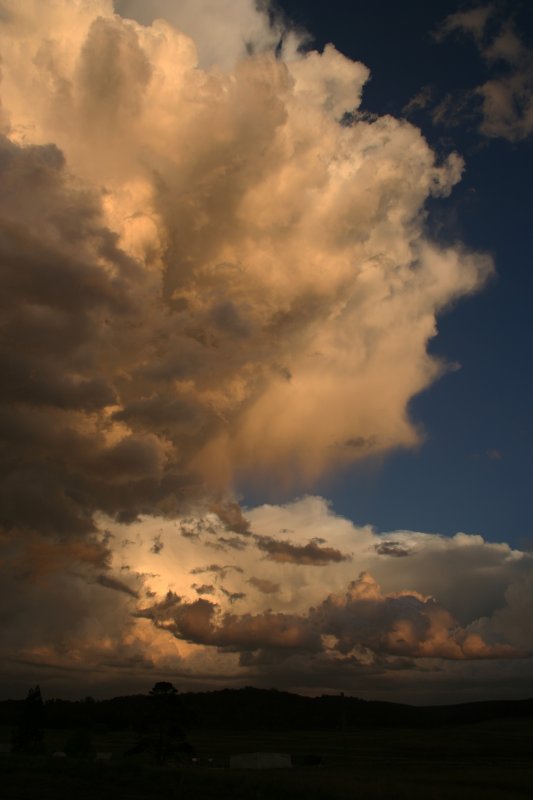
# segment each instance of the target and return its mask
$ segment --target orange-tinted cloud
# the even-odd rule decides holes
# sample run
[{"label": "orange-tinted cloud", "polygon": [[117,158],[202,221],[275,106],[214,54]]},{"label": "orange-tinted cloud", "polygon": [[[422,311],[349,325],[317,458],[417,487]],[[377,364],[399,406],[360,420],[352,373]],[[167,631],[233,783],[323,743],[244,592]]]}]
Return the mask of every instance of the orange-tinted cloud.
[{"label": "orange-tinted cloud", "polygon": [[[512,17],[503,20],[496,5],[490,4],[464,12],[454,13],[445,19],[438,34],[439,38],[458,32],[473,36],[476,45],[488,68],[490,77],[482,84],[474,88],[460,100],[449,95],[434,111],[434,119],[440,123],[448,113],[453,121],[455,116],[453,106],[459,106],[462,113],[474,107],[480,119],[479,132],[492,138],[501,137],[515,143],[528,138],[533,134],[533,51],[522,39]],[[498,24],[488,28],[487,23],[489,19],[497,19]]]},{"label": "orange-tinted cloud", "polygon": [[[423,224],[427,199],[449,193],[462,174],[462,161],[456,154],[440,164],[417,128],[390,117],[369,118],[357,111],[370,70],[327,46],[323,52],[297,52],[298,37],[277,22],[274,27],[245,0],[226,18],[250,21],[254,46],[242,59],[234,46],[223,69],[216,67],[211,35],[199,43],[160,19],[148,27],[114,13],[110,0],[5,0],[1,3],[2,109],[0,120],[0,309],[4,334],[0,346],[0,536],[7,617],[15,621],[3,641],[9,654],[55,644],[56,653],[107,654],[116,640],[118,661],[131,664],[145,648],[161,649],[161,663],[174,663],[175,651],[145,619],[131,617],[138,597],[154,596],[152,616],[188,641],[243,650],[248,639],[259,647],[318,648],[321,633],[348,641],[343,625],[352,612],[361,619],[363,600],[316,605],[332,611],[324,630],[300,602],[307,589],[307,570],[350,569],[353,546],[256,529],[226,496],[239,474],[300,487],[348,463],[419,443],[421,434],[408,412],[409,401],[447,368],[426,352],[440,315],[450,303],[480,288],[493,269],[489,257],[429,241]],[[385,639],[364,645],[388,653],[403,648],[412,655],[465,646],[452,636],[439,645],[437,632],[447,627],[423,600],[410,616],[383,617]],[[204,599],[173,600],[182,581],[188,591],[215,585],[217,603],[287,602],[295,607],[284,612],[250,607],[248,613],[230,614]],[[212,573],[221,580],[192,588],[190,571]],[[212,564],[213,549],[230,552],[237,568]],[[54,574],[44,600],[31,576]],[[180,4],[192,32],[200,5]],[[368,608],[405,607],[389,594]],[[112,540],[101,533],[102,518],[124,534]],[[40,633],[33,624],[36,607],[48,618]],[[290,571],[292,583],[267,572],[273,568]],[[261,563],[264,573],[239,565],[249,558]],[[285,36],[280,59],[273,50],[280,30]],[[163,536],[155,519],[175,526]],[[242,591],[248,576],[258,592]],[[232,28],[226,41],[242,41]]]},{"label": "orange-tinted cloud", "polygon": [[526,656],[526,652],[505,643],[487,643],[480,633],[461,628],[446,609],[442,608],[432,597],[425,597],[416,592],[384,594],[369,573],[362,573],[357,580],[350,583],[345,595],[330,595],[317,606],[302,614],[265,611],[259,614],[221,613],[215,603],[202,599],[189,602],[170,594],[161,602],[140,610],[138,616],[150,619],[157,625],[180,639],[196,644],[236,649],[244,653],[274,649],[282,651],[319,653],[327,651],[345,656],[354,654],[364,659],[391,656],[418,658],[440,658],[454,660]]}]

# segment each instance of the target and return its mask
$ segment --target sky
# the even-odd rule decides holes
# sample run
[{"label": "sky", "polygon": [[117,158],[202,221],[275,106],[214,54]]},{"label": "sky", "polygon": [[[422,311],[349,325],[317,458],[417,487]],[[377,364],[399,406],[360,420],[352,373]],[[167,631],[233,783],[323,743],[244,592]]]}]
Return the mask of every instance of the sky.
[{"label": "sky", "polygon": [[533,557],[529,484],[532,471],[530,213],[533,189],[533,8],[527,3],[397,2],[193,0],[0,0],[0,162],[1,336],[0,451],[0,671],[3,696],[22,696],[38,682],[46,697],[107,696],[148,690],[156,680],[171,680],[181,691],[255,685],[313,694],[334,693],[421,704],[524,697],[533,695]]}]

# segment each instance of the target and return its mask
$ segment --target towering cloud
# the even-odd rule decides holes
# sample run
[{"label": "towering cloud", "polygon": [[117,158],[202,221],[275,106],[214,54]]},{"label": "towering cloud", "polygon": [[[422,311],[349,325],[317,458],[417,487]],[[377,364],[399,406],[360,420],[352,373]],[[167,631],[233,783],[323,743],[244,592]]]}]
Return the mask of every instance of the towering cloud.
[{"label": "towering cloud", "polygon": [[[456,154],[440,164],[416,127],[390,117],[370,118],[358,110],[368,69],[327,46],[322,53],[298,51],[298,37],[247,2],[225,4],[232,14],[217,15],[214,27],[200,13],[208,4],[179,3],[175,10],[183,31],[154,16],[166,12],[162,4],[116,3],[123,14],[147,14],[146,25],[115,13],[109,0],[1,0],[0,9],[2,68],[0,239],[2,326],[0,427],[2,569],[25,588],[5,600],[6,615],[17,618],[17,637],[7,636],[7,653],[63,660],[93,637],[97,654],[109,650],[113,634],[123,663],[141,663],[147,640],[165,664],[167,644],[152,644],[153,621],[191,644],[240,648],[251,637],[258,647],[322,648],[320,635],[352,643],[345,629],[346,614],[362,614],[359,596],[323,599],[314,611],[223,613],[199,594],[213,595],[221,603],[277,598],[281,581],[273,572],[225,570],[223,587],[214,581],[213,548],[286,568],[357,570],[347,549],[327,537],[296,542],[283,532],[257,531],[225,497],[241,474],[302,488],[323,473],[348,463],[416,444],[421,437],[407,410],[409,401],[446,368],[426,352],[440,312],[457,299],[480,288],[492,270],[490,259],[457,246],[445,248],[425,236],[425,203],[430,196],[448,194],[461,175],[462,161]],[[437,631],[451,623],[428,599],[413,599],[407,629],[396,612],[407,600],[376,594],[375,603],[363,606],[378,626],[385,608],[387,640],[360,640],[378,652],[399,652],[400,628],[409,656],[473,653],[472,639],[460,632],[436,644]],[[55,633],[33,630],[22,646],[39,590],[53,599]],[[210,583],[187,586],[195,601],[172,594],[172,585],[207,569]],[[404,554],[408,541],[371,542],[376,558]],[[153,558],[179,572],[155,584]],[[104,611],[97,632],[88,622],[110,600],[109,631]],[[129,565],[126,553],[142,545],[143,557]],[[206,547],[212,555],[199,565],[193,549]],[[77,599],[67,614],[58,610],[73,594]],[[141,596],[141,617],[130,616]]]},{"label": "towering cloud", "polygon": [[[423,205],[429,195],[447,193],[462,171],[457,156],[439,167],[417,128],[387,117],[370,121],[356,115],[368,69],[343,57],[331,47],[284,62],[267,53],[241,60],[232,73],[199,69],[193,40],[157,20],[149,29],[115,16],[105,2],[5,4],[3,93],[7,135],[26,160],[29,146],[55,144],[56,163],[48,168],[56,183],[81,182],[91,197],[94,235],[109,242],[106,255],[121,266],[89,262],[101,282],[114,283],[124,308],[111,308],[100,328],[87,327],[83,343],[97,365],[88,386],[117,444],[103,467],[128,484],[128,468],[157,478],[175,468],[224,487],[238,469],[278,471],[288,479],[309,479],[328,467],[418,441],[405,411],[409,399],[438,375],[441,367],[426,354],[426,343],[435,333],[435,314],[457,297],[478,287],[491,268],[488,260],[453,249],[444,251],[423,237]],[[44,222],[66,261],[71,243],[60,210]],[[69,214],[77,220],[87,220],[88,209],[68,189]],[[102,312],[110,297],[92,298]],[[28,206],[22,203],[9,213],[28,214]],[[86,291],[80,274],[79,302],[85,302]],[[59,382],[46,370],[46,381]]]},{"label": "towering cloud", "polygon": [[268,0],[195,0],[123,0],[115,0],[115,9],[121,16],[130,17],[144,24],[151,24],[155,19],[163,18],[194,40],[198,53],[200,66],[205,67],[216,65],[226,69],[233,69],[237,61],[251,54],[274,50],[282,45],[285,52],[295,49],[302,38],[301,34],[297,35],[284,26],[279,12],[268,14]]}]

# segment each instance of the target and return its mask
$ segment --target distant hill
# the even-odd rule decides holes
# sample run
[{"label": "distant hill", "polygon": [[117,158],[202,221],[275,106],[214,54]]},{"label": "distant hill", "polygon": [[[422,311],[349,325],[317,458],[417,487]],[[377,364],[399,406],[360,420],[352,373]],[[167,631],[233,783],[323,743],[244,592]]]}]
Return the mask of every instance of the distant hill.
[{"label": "distant hill", "polygon": [[[313,698],[287,692],[246,687],[241,689],[228,689],[204,692],[189,692],[178,695],[173,701],[172,712],[179,724],[188,729],[267,730],[350,730],[381,727],[426,728],[470,724],[490,720],[510,718],[533,718],[533,698],[509,701],[490,701],[441,706],[418,707],[402,704],[364,700],[340,695],[325,695]],[[97,701],[90,698],[80,701],[49,699],[44,703],[44,725],[50,728],[102,727],[117,729],[142,727],[143,721],[150,719],[153,709],[153,698],[148,695],[132,695]],[[0,725],[17,725],[23,712],[24,700],[0,700]]]},{"label": "distant hill", "polygon": [[473,723],[492,719],[533,717],[533,698],[517,701],[491,701],[442,706],[415,707],[410,705],[366,700],[340,695],[325,695],[313,698],[275,690],[264,690],[247,687],[242,689],[229,689],[207,692],[183,693],[180,697],[183,703],[196,717],[198,726],[209,728],[258,729],[355,729],[363,727],[412,727],[419,728]]}]

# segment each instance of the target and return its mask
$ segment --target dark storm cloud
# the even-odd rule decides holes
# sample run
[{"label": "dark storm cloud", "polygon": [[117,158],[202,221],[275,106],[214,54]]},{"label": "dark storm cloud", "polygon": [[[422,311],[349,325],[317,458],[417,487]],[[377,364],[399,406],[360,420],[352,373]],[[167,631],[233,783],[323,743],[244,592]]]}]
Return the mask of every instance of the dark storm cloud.
[{"label": "dark storm cloud", "polygon": [[[274,649],[322,653],[323,635],[348,641],[341,612],[322,602],[323,612],[226,614],[202,597],[192,604],[171,592],[142,612],[158,629],[132,616],[136,597],[188,581],[195,541],[231,549],[235,561],[258,554],[238,541],[258,545],[264,569],[282,563],[322,567],[348,564],[345,552],[314,539],[304,545],[254,535],[240,507],[225,498],[239,475],[267,474],[280,483],[304,485],[336,467],[420,441],[407,410],[411,399],[439,375],[443,366],[427,352],[439,311],[455,299],[480,287],[493,268],[489,258],[428,242],[424,234],[425,201],[446,194],[459,179],[463,162],[455,155],[439,166],[419,130],[396,119],[352,113],[349,126],[337,121],[357,107],[369,70],[328,46],[321,52],[298,53],[297,36],[275,52],[279,36],[250,0],[231,2],[232,39],[240,44],[224,70],[199,68],[194,42],[162,21],[148,28],[114,14],[109,0],[1,0],[2,96],[0,154],[0,541],[0,593],[8,628],[3,636],[8,656],[97,671],[100,665],[140,665],[150,645],[163,663],[180,661],[166,630],[185,640],[243,652]],[[240,566],[215,564],[192,571],[209,575],[224,605],[239,599]],[[127,585],[118,579],[123,547],[99,532],[118,523],[144,528],[126,552],[128,564],[139,564],[127,572]],[[257,56],[241,59],[243,13],[265,40]],[[176,558],[176,573],[147,588],[145,561],[155,557],[163,569]],[[196,34],[213,37],[204,3],[193,3]],[[160,552],[157,517],[181,520]],[[421,602],[411,627],[422,642],[429,605]],[[257,578],[252,600],[269,593],[267,579]],[[362,616],[362,607],[341,598],[336,604]],[[219,587],[231,571],[227,594]],[[400,608],[396,598],[379,601]]]},{"label": "dark storm cloud", "polygon": [[219,576],[223,579],[228,572],[234,571],[240,573],[244,571],[239,565],[220,565],[215,563],[205,566],[197,567],[190,570],[190,574],[197,575],[207,573],[212,573]]},{"label": "dark storm cloud", "polygon": [[198,595],[212,595],[216,593],[216,589],[213,585],[209,584],[201,584],[203,585],[192,584],[192,587]]},{"label": "dark storm cloud", "polygon": [[200,537],[199,533],[189,530],[183,530],[179,533],[183,538],[188,539],[194,541],[199,541]]},{"label": "dark storm cloud", "polygon": [[109,589],[127,594],[135,598],[139,598],[138,592],[134,590],[125,583],[105,574],[99,574],[96,581],[102,586]]},{"label": "dark storm cloud", "polygon": [[165,600],[139,611],[138,616],[150,619],[156,625],[189,642],[247,653],[277,649],[288,652],[308,651],[316,656],[329,652],[332,658],[344,658],[354,654],[356,658],[364,658],[365,653],[373,658],[440,658],[452,660],[476,659],[526,656],[528,652],[497,641],[490,643],[484,639],[481,630],[462,629],[447,611],[432,598],[419,595],[415,592],[384,595],[369,573],[362,573],[359,579],[350,583],[344,595],[331,595],[304,614],[265,611],[261,613],[237,615],[222,611],[215,603],[201,599],[190,603],[169,592]]},{"label": "dark storm cloud", "polygon": [[276,583],[267,579],[251,576],[247,582],[259,591],[264,594],[274,594],[279,591],[280,585],[279,583]]},{"label": "dark storm cloud", "polygon": [[0,142],[0,177],[4,189],[0,201],[0,307],[3,333],[0,348],[0,432],[2,436],[1,456],[0,521],[6,528],[16,527],[61,537],[89,534],[94,530],[92,515],[96,507],[116,513],[125,508],[132,514],[139,503],[149,503],[162,492],[162,467],[165,457],[159,441],[153,434],[127,434],[117,441],[109,441],[103,410],[117,401],[111,373],[103,367],[113,360],[119,341],[127,334],[137,313],[136,292],[143,281],[137,266],[116,247],[116,236],[103,226],[96,198],[71,183],[60,152],[53,146],[21,148],[1,137]]},{"label": "dark storm cloud", "polygon": [[[173,397],[171,392],[167,390],[150,397],[132,398],[127,407],[113,414],[113,418],[118,421],[135,422],[150,426],[154,424],[161,425],[186,424],[193,425],[199,420],[198,410],[193,403],[187,403],[184,399],[177,400]],[[182,357],[181,362],[181,375],[177,374],[176,370],[171,370],[170,379],[184,376],[187,370]],[[148,379],[152,378],[161,379],[161,375],[150,371],[150,367],[147,367],[145,373],[142,377]]]},{"label": "dark storm cloud", "polygon": [[238,601],[246,598],[246,593],[242,592],[233,592],[226,590],[223,586],[220,589],[221,592],[229,601],[232,604]]},{"label": "dark storm cloud", "polygon": [[248,542],[238,537],[222,537],[218,537],[217,541],[225,548],[230,547],[228,548],[238,550],[240,551],[245,550],[248,546]]},{"label": "dark storm cloud", "polygon": [[217,515],[227,530],[245,536],[250,536],[250,525],[243,514],[242,510],[238,503],[232,502],[225,503],[213,503],[210,510]]},{"label": "dark storm cloud", "polygon": [[213,550],[220,552],[226,552],[226,547],[222,544],[217,541],[214,542],[210,541],[206,541],[205,543],[204,541],[204,546]]},{"label": "dark storm cloud", "polygon": [[280,540],[265,536],[256,535],[254,539],[257,547],[266,554],[267,559],[281,563],[290,563],[306,565],[321,566],[334,562],[342,562],[350,559],[350,555],[344,554],[335,548],[322,546],[315,541],[311,541],[304,545],[294,544],[287,540]]},{"label": "dark storm cloud", "polygon": [[[118,247],[118,236],[104,224],[100,195],[73,177],[60,150],[54,145],[21,147],[2,136],[0,140],[0,325],[0,540],[3,554],[0,565],[2,605],[10,616],[15,597],[7,577],[9,573],[25,584],[49,577],[58,582],[53,601],[36,603],[40,612],[54,614],[54,646],[77,640],[68,610],[76,608],[81,621],[95,603],[92,592],[99,586],[136,600],[138,591],[113,576],[110,566],[111,537],[99,535],[94,513],[102,510],[122,521],[133,522],[143,513],[175,514],[198,489],[165,437],[164,428],[188,426],[188,436],[198,418],[193,402],[144,391],[142,365],[153,361],[142,351],[157,325],[147,334],[146,302],[150,296],[149,279],[137,262]],[[113,626],[121,617],[124,635],[130,635],[129,606],[119,602],[105,614],[101,611],[102,625],[111,627],[119,649],[122,635]],[[185,335],[179,337],[185,370],[194,361],[197,345]],[[17,624],[27,647],[40,645],[29,632],[34,618],[28,608],[26,622]],[[80,593],[78,575],[96,588]],[[156,536],[152,550],[160,553],[162,545]],[[78,592],[80,602],[72,603],[69,594]],[[139,381],[136,389],[128,389],[132,378]],[[183,446],[181,452],[187,461],[191,453]],[[43,625],[43,646],[48,646]],[[115,409],[123,398],[121,412]],[[28,599],[35,595],[26,589]]]},{"label": "dark storm cloud", "polygon": [[393,540],[387,540],[373,546],[375,550],[379,555],[397,557],[404,557],[409,556],[410,552],[409,549],[404,546],[400,543]]},{"label": "dark storm cloud", "polygon": [[[147,29],[112,14],[101,0],[81,4],[28,2],[23,8],[8,0],[5,7],[14,11],[2,29],[5,91],[10,136],[25,130],[26,147],[2,137],[0,144],[0,306],[4,336],[0,345],[1,523],[58,537],[93,535],[97,511],[130,523],[144,515],[187,513],[190,498],[209,506],[229,533],[250,537],[250,526],[238,505],[222,499],[235,471],[256,464],[293,474],[294,457],[301,462],[300,473],[319,472],[332,461],[361,457],[356,446],[334,454],[331,442],[364,440],[371,450],[387,413],[367,414],[370,430],[360,431],[347,400],[325,421],[315,378],[324,371],[316,359],[324,329],[333,342],[368,336],[361,321],[368,290],[345,267],[350,259],[364,264],[370,254],[359,252],[370,228],[381,242],[381,203],[361,204],[348,170],[324,171],[313,155],[317,144],[313,126],[301,125],[302,103],[329,131],[324,163],[338,164],[339,142],[349,137],[362,153],[376,152],[376,161],[362,177],[362,196],[390,197],[389,179],[373,184],[381,160],[417,180],[392,183],[406,187],[398,220],[414,218],[428,193],[449,191],[459,174],[454,163],[438,168],[421,137],[387,119],[371,150],[348,128],[337,124],[337,112],[356,106],[369,71],[329,48],[286,65],[271,55],[245,60],[232,77],[198,71],[191,41],[168,27]],[[451,293],[448,283],[411,294],[411,262],[426,263],[433,277],[435,253],[420,254],[420,232],[399,222],[393,235],[410,275],[403,288],[415,318],[430,318]],[[417,338],[422,373],[412,379],[413,338],[411,325],[404,354],[406,379],[394,400],[393,424],[386,423],[391,446],[416,439],[403,412],[408,398],[432,377],[425,326]],[[320,381],[336,401],[355,392],[370,411],[375,407],[374,371],[362,367],[345,385],[350,348],[341,343],[328,381]],[[263,548],[270,558],[320,564],[345,558],[335,551],[311,544],[300,550],[265,540]],[[491,265],[470,256],[453,279],[453,295],[475,288]],[[280,404],[288,415],[288,429],[273,437],[263,435]],[[332,198],[311,213],[303,199],[310,191]],[[310,185],[302,192],[298,179],[285,181],[297,153],[302,160],[295,168]],[[338,299],[354,279],[353,301],[339,313]],[[404,332],[405,305],[399,314],[392,305],[389,315]],[[281,130],[293,144],[290,157],[278,147]],[[301,381],[295,393],[286,376],[288,362]],[[281,262],[277,240],[288,236],[286,261]],[[397,271],[383,267],[383,283],[397,282]],[[342,251],[338,266],[325,272],[322,264]],[[176,158],[176,140],[190,153],[186,161]],[[372,322],[373,335],[387,337],[392,324],[382,331]],[[263,16],[249,8],[253,19],[270,29]],[[329,231],[310,244],[310,230]],[[211,532],[183,527],[184,536]],[[286,219],[303,220],[287,232]],[[31,145],[32,137],[57,144]],[[396,156],[413,152],[406,164]],[[271,270],[279,262],[281,281]]]},{"label": "dark storm cloud", "polygon": [[160,604],[138,611],[138,616],[150,619],[158,626],[162,626],[177,637],[196,644],[212,645],[221,648],[246,651],[266,647],[314,650],[320,649],[320,637],[303,618],[297,615],[266,613],[256,615],[246,614],[239,616],[228,613],[224,614],[217,625],[217,606],[212,602],[202,599],[189,603],[178,600],[170,605],[167,603],[163,609]]},{"label": "dark storm cloud", "polygon": [[[0,148],[0,220],[1,298],[5,345],[0,352],[3,399],[0,422],[4,435],[5,521],[82,535],[95,529],[94,514],[101,511],[128,523],[148,514],[187,514],[191,498],[212,509],[229,532],[249,537],[249,525],[237,504],[223,500],[237,470],[261,468],[283,477],[308,478],[339,463],[418,439],[405,413],[407,402],[439,371],[425,351],[431,325],[405,323],[405,319],[430,320],[451,298],[480,286],[491,267],[486,259],[458,253],[439,253],[413,224],[429,194],[446,194],[460,177],[457,159],[439,167],[419,133],[390,118],[340,127],[338,117],[357,106],[369,69],[340,55],[333,46],[283,62],[272,53],[242,60],[233,74],[198,69],[193,42],[164,23],[148,29],[112,13],[104,0],[75,4],[3,0],[9,16],[1,29],[7,130],[14,139],[24,131],[25,147],[3,138]],[[389,354],[388,335],[395,336],[395,391],[389,409],[376,409],[375,396],[382,393],[378,374],[389,374],[391,365],[352,359],[353,343],[375,354]],[[245,2],[247,16],[266,34],[273,32],[265,16]],[[387,295],[385,326],[365,314]],[[393,195],[399,211],[392,227],[384,209]],[[380,278],[371,286],[362,275],[372,261]],[[391,249],[401,254],[397,264],[378,255]],[[320,563],[312,545],[302,557]],[[331,359],[320,355],[326,342],[332,343]],[[273,436],[264,434],[274,420],[281,421]],[[332,447],[348,439],[366,446]],[[321,411],[330,402],[336,407],[327,418]],[[309,207],[306,197],[325,198]]]}]

